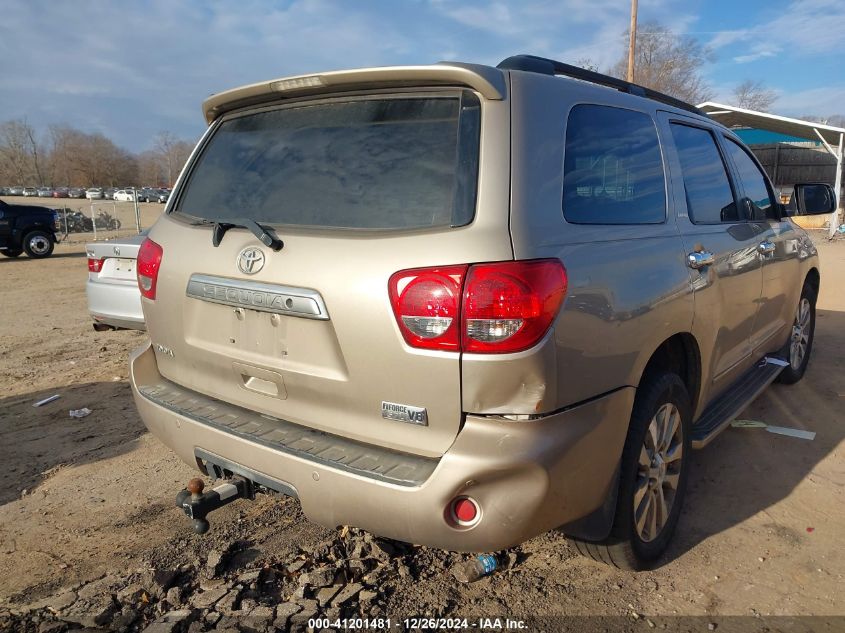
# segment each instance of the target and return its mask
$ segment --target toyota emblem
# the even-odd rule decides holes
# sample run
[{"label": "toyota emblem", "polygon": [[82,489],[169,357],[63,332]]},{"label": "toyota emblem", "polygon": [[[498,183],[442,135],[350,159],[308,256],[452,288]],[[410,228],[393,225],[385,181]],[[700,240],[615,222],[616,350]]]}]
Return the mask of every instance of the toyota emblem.
[{"label": "toyota emblem", "polygon": [[237,264],[240,271],[245,274],[254,274],[260,271],[263,267],[265,261],[265,257],[263,253],[259,248],[253,247],[249,247],[240,252],[237,260]]}]

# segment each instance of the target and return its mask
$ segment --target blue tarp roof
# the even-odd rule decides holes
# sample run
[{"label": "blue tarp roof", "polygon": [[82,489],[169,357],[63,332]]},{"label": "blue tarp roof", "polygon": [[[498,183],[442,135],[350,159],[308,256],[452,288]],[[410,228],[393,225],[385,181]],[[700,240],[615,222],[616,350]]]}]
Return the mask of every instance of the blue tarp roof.
[{"label": "blue tarp roof", "polygon": [[[736,129],[732,130],[748,145],[771,144],[783,142],[802,142],[800,143],[814,142],[807,139],[760,129],[744,128],[746,129]],[[815,144],[820,145],[820,141],[816,141]]]}]

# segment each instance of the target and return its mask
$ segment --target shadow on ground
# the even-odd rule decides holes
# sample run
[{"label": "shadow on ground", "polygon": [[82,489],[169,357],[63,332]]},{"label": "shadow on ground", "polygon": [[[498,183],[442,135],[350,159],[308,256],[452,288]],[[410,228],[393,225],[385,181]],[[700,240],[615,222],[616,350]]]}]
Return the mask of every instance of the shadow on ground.
[{"label": "shadow on ground", "polygon": [[[771,425],[795,428],[817,432],[813,441],[773,434],[759,428],[730,428],[703,450],[694,452],[690,471],[689,486],[677,532],[667,558],[672,559],[695,547],[699,543],[764,511],[788,497],[845,438],[842,409],[845,399],[845,378],[842,373],[845,346],[841,334],[845,329],[845,313],[820,309],[817,314],[816,333],[812,356],[805,377],[795,385],[772,384],[738,418],[761,421]],[[772,523],[769,527],[777,537],[796,545],[807,536],[806,530]],[[807,516],[806,527],[812,528],[812,518]]]},{"label": "shadow on ground", "polygon": [[[14,258],[4,256],[0,256],[0,263],[5,263],[12,266],[15,262],[23,265],[27,262],[33,260],[24,254],[22,254]],[[48,258],[43,258],[46,260],[53,259],[76,258],[85,258],[87,253],[83,252],[70,252],[54,253]]]},{"label": "shadow on ground", "polygon": [[[133,440],[146,431],[136,411],[128,382],[116,381],[63,386],[49,391],[40,391],[0,399],[0,461],[4,466],[5,485],[0,488],[0,505],[21,497],[22,490],[30,490],[57,469],[67,465],[91,462],[109,458],[131,450]],[[93,413],[81,419],[70,418],[69,410],[89,408]],[[56,394],[60,395],[60,399],[40,407],[33,407],[34,403]]]}]

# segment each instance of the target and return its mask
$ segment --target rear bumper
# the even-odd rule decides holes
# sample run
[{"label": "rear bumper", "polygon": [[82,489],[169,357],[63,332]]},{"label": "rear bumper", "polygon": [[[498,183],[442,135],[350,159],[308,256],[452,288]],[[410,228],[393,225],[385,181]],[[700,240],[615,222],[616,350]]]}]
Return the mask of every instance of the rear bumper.
[{"label": "rear bumper", "polygon": [[88,309],[95,321],[115,327],[146,330],[140,299],[140,293],[136,283],[110,283],[96,282],[89,279],[86,284],[86,291],[88,303]]},{"label": "rear bumper", "polygon": [[[136,405],[147,428],[190,465],[197,466],[196,451],[221,457],[295,489],[307,518],[328,527],[352,525],[398,540],[456,551],[493,551],[513,546],[535,535],[586,516],[600,507],[608,494],[623,447],[635,389],[626,388],[577,407],[535,421],[515,422],[469,416],[451,448],[437,461],[421,483],[404,485],[331,465],[326,460],[293,451],[277,450],[257,437],[253,439],[214,424],[210,418],[203,422],[202,412],[222,403],[194,392],[195,409],[190,415],[145,395],[149,386],[162,382],[150,343],[130,355],[130,377]],[[459,494],[473,497],[481,508],[481,520],[469,529],[452,525],[445,508]]]}]

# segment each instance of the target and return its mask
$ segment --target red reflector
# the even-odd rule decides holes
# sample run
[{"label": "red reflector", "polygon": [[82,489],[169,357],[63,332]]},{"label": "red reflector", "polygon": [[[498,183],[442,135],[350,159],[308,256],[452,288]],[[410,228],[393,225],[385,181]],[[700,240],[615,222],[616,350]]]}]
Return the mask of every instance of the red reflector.
[{"label": "red reflector", "polygon": [[142,296],[154,300],[156,296],[157,279],[163,255],[163,250],[161,246],[147,237],[140,246],[137,258],[137,278],[140,292]]},{"label": "red reflector", "polygon": [[478,507],[474,501],[466,497],[462,497],[455,500],[452,505],[452,509],[454,517],[459,523],[466,524],[473,523],[478,516]]},{"label": "red reflector", "polygon": [[88,258],[87,263],[88,261],[88,269],[90,272],[99,273],[102,269],[105,259],[105,258],[98,259],[94,258]]}]

